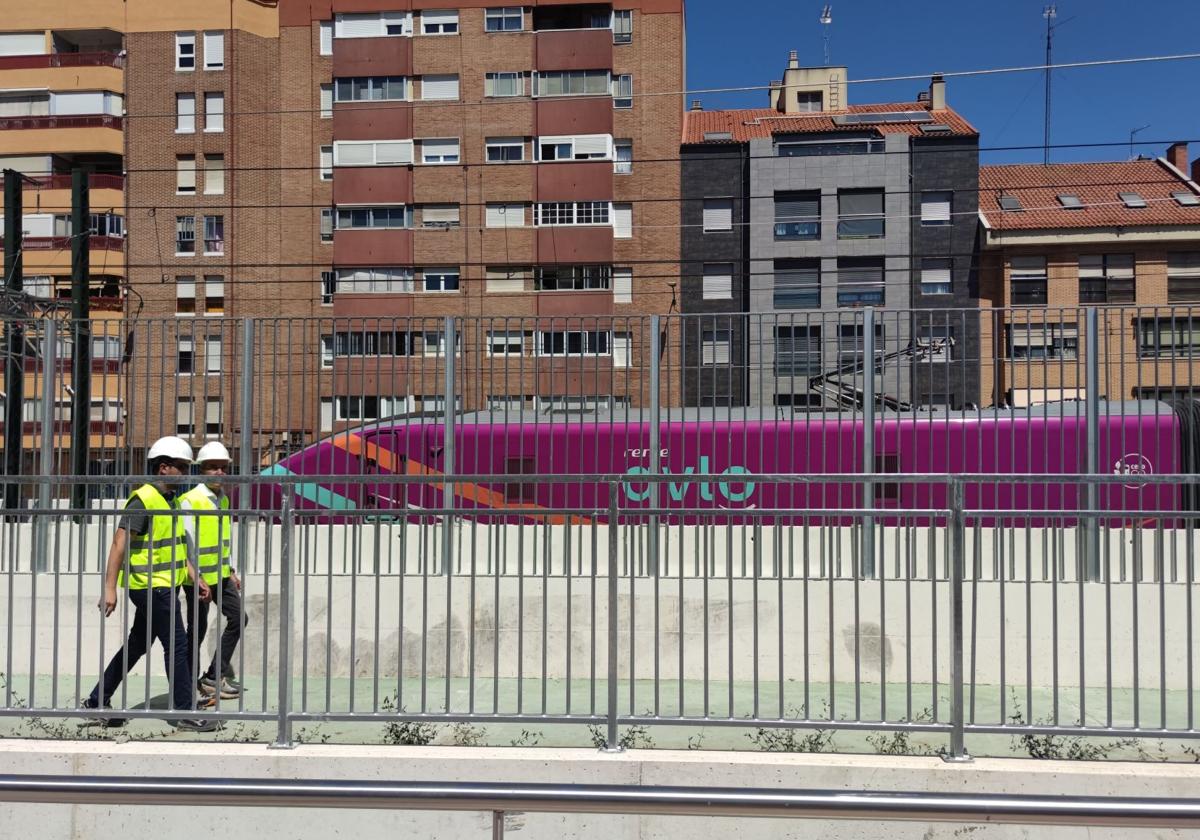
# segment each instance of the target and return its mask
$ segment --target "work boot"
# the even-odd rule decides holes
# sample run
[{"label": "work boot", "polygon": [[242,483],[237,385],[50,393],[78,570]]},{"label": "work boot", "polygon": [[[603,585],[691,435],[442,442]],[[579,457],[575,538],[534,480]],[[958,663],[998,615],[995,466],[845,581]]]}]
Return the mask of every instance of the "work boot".
[{"label": "work boot", "polygon": [[212,732],[220,729],[221,725],[218,721],[205,719],[184,719],[170,721],[170,724],[176,729],[180,731],[197,732]]},{"label": "work boot", "polygon": [[[123,727],[128,721],[123,718],[114,717],[110,718],[89,718],[84,722],[83,726],[103,726],[109,728],[116,728]],[[111,705],[105,702],[102,707],[97,703],[93,702],[90,698],[86,698],[79,706],[84,709],[112,709]]]},{"label": "work boot", "polygon": [[207,695],[216,695],[219,687],[220,699],[235,699],[241,695],[241,690],[240,686],[235,687],[227,678],[221,678],[219,685],[215,678],[208,675],[201,677],[198,683],[200,691]]}]

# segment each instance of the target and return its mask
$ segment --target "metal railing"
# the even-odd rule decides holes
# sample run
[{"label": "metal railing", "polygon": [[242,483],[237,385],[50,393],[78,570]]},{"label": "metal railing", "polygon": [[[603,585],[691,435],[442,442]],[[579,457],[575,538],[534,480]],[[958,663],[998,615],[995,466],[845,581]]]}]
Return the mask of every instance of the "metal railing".
[{"label": "metal railing", "polygon": [[30,55],[0,56],[0,70],[17,69],[32,69],[70,67],[112,67],[120,69],[124,67],[125,61],[124,56],[118,51],[83,51]]},{"label": "metal railing", "polygon": [[49,115],[35,115],[16,117],[0,117],[0,130],[18,130],[99,127],[121,129],[123,125],[123,118],[117,115],[101,114],[92,115],[69,115],[65,116]]}]

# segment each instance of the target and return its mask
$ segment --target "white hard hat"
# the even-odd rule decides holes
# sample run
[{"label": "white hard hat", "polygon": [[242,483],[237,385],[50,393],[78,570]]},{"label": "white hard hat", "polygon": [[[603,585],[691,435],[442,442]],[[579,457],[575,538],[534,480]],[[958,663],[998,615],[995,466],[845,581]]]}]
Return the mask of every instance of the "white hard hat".
[{"label": "white hard hat", "polygon": [[201,447],[196,457],[196,463],[201,464],[207,461],[231,461],[230,453],[222,443],[216,441],[212,441]]},{"label": "white hard hat", "polygon": [[177,460],[185,460],[190,463],[193,461],[193,450],[189,443],[175,435],[158,439],[150,448],[146,458],[151,461],[157,458],[165,457]]}]

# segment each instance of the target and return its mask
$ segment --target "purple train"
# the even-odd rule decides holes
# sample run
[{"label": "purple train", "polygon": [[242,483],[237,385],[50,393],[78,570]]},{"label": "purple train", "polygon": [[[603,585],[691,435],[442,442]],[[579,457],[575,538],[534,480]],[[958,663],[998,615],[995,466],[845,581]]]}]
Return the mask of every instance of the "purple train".
[{"label": "purple train", "polygon": [[[1098,446],[1100,471],[1128,475],[1128,483],[1102,485],[1099,498],[1102,511],[1189,510],[1200,507],[1185,486],[1139,482],[1142,475],[1196,473],[1200,464],[1200,435],[1196,403],[1139,402],[1101,403],[1098,441],[1088,442],[1083,404],[1068,402],[1023,409],[888,414],[876,421],[874,472],[904,474],[995,474],[996,480],[966,486],[967,508],[1068,514],[1084,502],[1079,484],[1005,482],[1004,474],[1086,473],[1086,446]],[[792,521],[817,521],[819,509],[941,509],[948,503],[943,482],[877,482],[866,499],[865,486],[839,481],[838,476],[864,472],[862,419],[801,413],[782,417],[752,409],[675,409],[659,426],[660,469],[671,476],[660,488],[659,505],[669,522],[779,521],[781,510],[806,510]],[[455,475],[497,476],[487,483],[454,481],[452,506],[463,515],[488,521],[560,523],[582,519],[562,510],[596,511],[601,520],[609,504],[608,486],[594,478],[600,475],[624,475],[616,500],[624,518],[653,506],[651,485],[640,479],[650,470],[650,424],[637,410],[585,415],[470,413],[458,416],[454,426]],[[379,480],[349,484],[329,479],[291,485],[295,510],[328,511],[321,521],[338,521],[338,510],[405,510],[404,517],[421,517],[420,510],[445,507],[444,484],[389,481],[389,476],[445,476],[446,442],[440,416],[409,415],[337,433],[277,463],[263,474],[286,476],[378,476]],[[260,492],[259,506],[278,510],[285,492],[282,485]],[[766,473],[798,476],[795,482],[768,483],[754,478]],[[540,475],[535,483],[514,477]]]}]

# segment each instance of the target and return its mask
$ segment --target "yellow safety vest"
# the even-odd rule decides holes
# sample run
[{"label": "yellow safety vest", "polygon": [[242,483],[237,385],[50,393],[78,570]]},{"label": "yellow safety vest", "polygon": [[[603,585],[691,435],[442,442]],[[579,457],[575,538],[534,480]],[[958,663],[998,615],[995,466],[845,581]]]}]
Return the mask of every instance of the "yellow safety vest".
[{"label": "yellow safety vest", "polygon": [[[229,562],[231,544],[232,520],[228,514],[219,516],[196,516],[197,553],[196,562],[198,572],[207,584],[214,585],[221,578],[229,577],[231,570]],[[218,509],[207,489],[201,486],[192,489],[180,497],[181,504],[186,500],[194,510],[214,510]],[[220,499],[220,509],[229,510],[229,498],[223,495]]]},{"label": "yellow safety vest", "polygon": [[187,577],[186,539],[180,517],[154,515],[154,511],[172,511],[173,507],[154,485],[146,484],[138,488],[127,501],[126,506],[136,497],[142,501],[149,515],[148,534],[130,535],[128,565],[121,570],[117,584],[133,589],[166,588],[182,585]]}]

